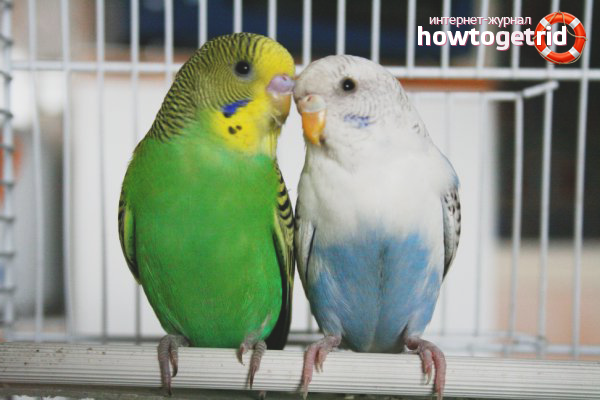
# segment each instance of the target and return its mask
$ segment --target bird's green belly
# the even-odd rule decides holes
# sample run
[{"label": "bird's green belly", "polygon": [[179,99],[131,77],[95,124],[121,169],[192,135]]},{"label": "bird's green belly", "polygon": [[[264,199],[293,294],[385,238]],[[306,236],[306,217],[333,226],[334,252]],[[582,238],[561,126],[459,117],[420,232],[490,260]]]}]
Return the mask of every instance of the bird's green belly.
[{"label": "bird's green belly", "polygon": [[251,333],[263,339],[270,332],[278,317],[281,304],[281,286],[280,275],[272,245],[265,240],[267,233],[233,225],[223,232],[215,232],[214,225],[201,218],[187,220],[189,224],[206,224],[207,232],[203,235],[198,235],[198,229],[185,229],[174,220],[161,232],[156,232],[161,240],[140,248],[141,255],[140,277],[149,300],[163,326],[168,332],[182,334],[191,341],[192,345],[200,347],[236,347]]},{"label": "bird's green belly", "polygon": [[274,189],[265,184],[265,176],[258,174],[255,181],[227,176],[228,180],[212,174],[208,178],[200,176],[188,177],[184,184],[169,185],[169,194],[154,190],[148,193],[143,211],[136,216],[136,246],[139,265],[140,281],[151,304],[166,332],[184,335],[195,347],[238,347],[249,334],[259,339],[267,338],[279,316],[282,292],[281,277],[272,237]]}]

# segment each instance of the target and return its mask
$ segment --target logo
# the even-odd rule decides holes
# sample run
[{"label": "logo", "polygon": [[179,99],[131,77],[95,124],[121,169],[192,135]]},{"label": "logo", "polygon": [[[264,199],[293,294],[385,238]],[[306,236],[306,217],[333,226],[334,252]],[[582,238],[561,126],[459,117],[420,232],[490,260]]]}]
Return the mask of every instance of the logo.
[{"label": "logo", "polygon": [[[506,30],[501,30],[494,32],[487,30],[481,32],[475,28],[469,30],[445,31],[437,31],[432,34],[428,31],[424,31],[422,26],[418,26],[417,39],[418,46],[431,46],[432,42],[435,46],[443,46],[448,43],[452,46],[465,46],[469,41],[472,46],[484,45],[489,46],[496,45],[496,50],[505,51],[509,49],[511,45],[518,46],[526,45],[534,47],[545,60],[557,64],[569,64],[577,61],[581,56],[587,40],[585,29],[579,19],[567,12],[557,11],[546,16],[540,21],[535,30],[528,28],[523,31],[517,29],[510,32]],[[453,26],[485,24],[496,25],[500,28],[510,25],[531,25],[531,17],[431,17],[429,21],[430,25],[438,25]],[[575,43],[571,49],[562,53],[552,52],[549,47],[553,44],[562,45],[567,45],[567,34],[575,38]],[[561,29],[552,33],[552,25],[562,23]]]},{"label": "logo", "polygon": [[[538,39],[536,42],[535,47],[542,57],[548,61],[557,64],[568,64],[573,63],[580,58],[587,41],[586,33],[582,23],[574,15],[564,12],[559,11],[548,15],[541,19],[535,30]],[[572,48],[566,52],[558,53],[551,51],[546,44],[546,41],[542,39],[546,32],[550,32],[552,24],[560,23],[562,21],[564,31],[568,25],[575,32],[567,31],[571,36],[575,37],[575,42]]]}]

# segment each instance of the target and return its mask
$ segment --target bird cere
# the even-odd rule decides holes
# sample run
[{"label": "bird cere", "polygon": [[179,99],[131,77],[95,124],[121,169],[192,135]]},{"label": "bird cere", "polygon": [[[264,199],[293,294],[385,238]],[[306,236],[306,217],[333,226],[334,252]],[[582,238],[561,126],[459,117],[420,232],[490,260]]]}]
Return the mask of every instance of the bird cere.
[{"label": "bird cere", "polygon": [[[294,62],[288,51],[275,41],[257,34],[239,33],[211,39],[181,67],[150,129],[136,148],[123,181],[118,218],[119,237],[127,264],[144,291],[166,334],[157,346],[162,386],[169,392],[178,368],[179,346],[235,348],[240,363],[245,352],[253,350],[248,367],[248,383],[251,388],[266,349],[284,349],[290,327],[293,281],[295,261],[312,312],[324,336],[306,349],[303,368],[297,376],[305,398],[315,369],[322,370],[327,354],[338,347],[359,352],[401,353],[409,349],[420,356],[424,375],[434,380],[434,390],[441,399],[445,383],[445,359],[441,349],[421,337],[432,316],[443,280],[454,258],[459,241],[461,216],[457,177],[451,164],[433,143],[423,123],[397,79],[383,67],[363,58],[345,55],[331,56],[313,62],[294,80]],[[276,157],[277,140],[290,109],[292,95],[301,115],[307,155],[299,183],[295,217]]]}]

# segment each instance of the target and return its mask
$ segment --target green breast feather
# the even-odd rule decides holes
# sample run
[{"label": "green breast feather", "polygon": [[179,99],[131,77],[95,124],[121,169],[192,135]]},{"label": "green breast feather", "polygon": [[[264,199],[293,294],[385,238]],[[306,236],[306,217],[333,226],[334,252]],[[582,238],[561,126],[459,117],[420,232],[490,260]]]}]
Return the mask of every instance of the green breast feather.
[{"label": "green breast feather", "polygon": [[148,137],[137,148],[124,182],[119,209],[119,234],[128,265],[145,292],[166,332],[184,335],[194,346],[213,347],[236,347],[251,333],[262,339],[267,338],[268,348],[283,348],[289,329],[293,275],[292,216],[288,194],[276,163],[264,155],[250,156],[226,149],[208,140],[182,136],[165,143]]}]

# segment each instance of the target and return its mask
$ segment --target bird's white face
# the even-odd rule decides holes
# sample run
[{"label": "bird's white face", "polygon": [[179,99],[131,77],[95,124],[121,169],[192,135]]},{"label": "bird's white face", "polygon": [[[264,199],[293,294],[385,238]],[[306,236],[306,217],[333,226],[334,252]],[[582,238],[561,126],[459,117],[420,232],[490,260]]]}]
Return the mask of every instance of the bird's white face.
[{"label": "bird's white face", "polygon": [[363,58],[345,55],[326,57],[310,64],[297,79],[294,91],[294,97],[299,111],[302,115],[304,134],[309,147],[321,147],[333,149],[354,148],[361,146],[363,142],[386,142],[393,133],[383,127],[394,124],[402,116],[404,108],[411,108],[405,93],[398,81],[384,68],[378,64]]}]

